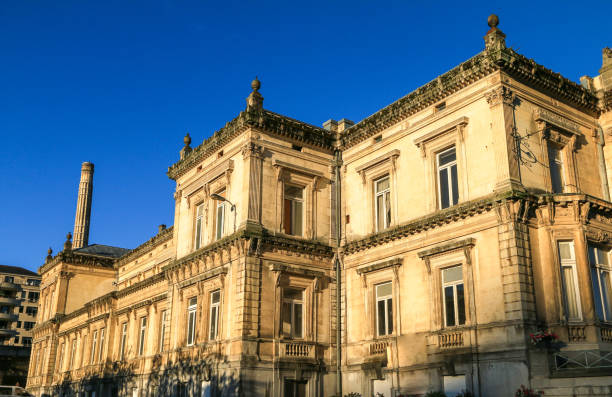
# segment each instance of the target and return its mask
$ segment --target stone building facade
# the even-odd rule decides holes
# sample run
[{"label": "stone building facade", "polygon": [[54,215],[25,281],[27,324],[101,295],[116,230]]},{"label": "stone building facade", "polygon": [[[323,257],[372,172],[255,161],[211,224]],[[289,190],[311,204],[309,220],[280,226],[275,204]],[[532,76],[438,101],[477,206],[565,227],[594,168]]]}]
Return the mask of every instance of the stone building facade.
[{"label": "stone building facade", "polygon": [[13,385],[18,384],[25,387],[27,377],[32,341],[31,331],[36,324],[39,298],[39,285],[42,279],[38,274],[24,268],[13,266],[0,265],[0,385]]},{"label": "stone building facade", "polygon": [[[264,109],[259,80],[254,80],[246,109],[194,149],[188,134],[178,162],[168,168],[168,176],[176,183],[174,224],[131,251],[87,243],[87,236],[78,235],[84,247],[74,248],[69,236],[62,251],[41,266],[41,322],[35,327],[33,351],[41,359],[29,369],[28,389],[37,395],[132,396],[328,396],[353,392],[366,396],[420,396],[431,390],[444,390],[450,397],[465,389],[477,396],[512,396],[521,383],[546,392],[547,396],[601,396],[612,394],[612,309],[609,256],[612,245],[612,203],[610,199],[612,116],[612,54],[606,48],[601,75],[577,84],[508,48],[496,16],[490,16],[484,51],[360,122],[328,120],[322,129]],[[75,233],[88,233],[92,167],[82,175]]]}]

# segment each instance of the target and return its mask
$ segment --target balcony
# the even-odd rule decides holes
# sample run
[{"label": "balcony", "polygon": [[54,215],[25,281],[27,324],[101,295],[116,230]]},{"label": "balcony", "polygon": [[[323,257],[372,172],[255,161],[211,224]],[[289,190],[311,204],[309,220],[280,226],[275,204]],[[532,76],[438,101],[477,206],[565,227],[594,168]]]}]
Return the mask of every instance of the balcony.
[{"label": "balcony", "polygon": [[285,358],[302,359],[306,358],[309,359],[316,359],[316,347],[314,343],[310,342],[299,342],[280,342],[280,356]]},{"label": "balcony", "polygon": [[600,329],[600,333],[601,341],[605,343],[612,343],[612,327],[603,327],[601,328]]},{"label": "balcony", "polygon": [[0,313],[0,320],[7,320],[5,321],[13,322],[18,320],[18,316],[14,314],[10,313]]},{"label": "balcony", "polygon": [[612,372],[612,352],[596,350],[587,350],[583,351],[565,351],[552,354],[553,362],[553,377],[595,376],[602,375],[610,375]]},{"label": "balcony", "polygon": [[16,331],[12,329],[4,328],[0,328],[0,336],[9,336],[7,337],[13,336],[17,334],[17,331]]},{"label": "balcony", "polygon": [[0,290],[15,292],[20,290],[18,289],[20,289],[18,285],[11,282],[3,281],[1,282],[0,283]]},{"label": "balcony", "polygon": [[20,301],[19,300],[15,298],[9,297],[0,296],[0,306],[18,306],[20,305]]}]

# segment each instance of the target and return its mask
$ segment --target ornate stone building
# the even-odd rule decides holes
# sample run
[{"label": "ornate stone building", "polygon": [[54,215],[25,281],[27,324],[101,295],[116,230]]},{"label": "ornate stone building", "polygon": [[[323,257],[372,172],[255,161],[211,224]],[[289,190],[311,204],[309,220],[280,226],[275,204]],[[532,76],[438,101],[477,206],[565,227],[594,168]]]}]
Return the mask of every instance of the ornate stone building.
[{"label": "ornate stone building", "polygon": [[609,256],[612,245],[612,204],[610,198],[612,115],[612,57],[606,48],[600,76],[575,83],[508,48],[496,16],[490,16],[484,51],[358,123],[329,120],[322,129],[264,109],[259,80],[253,82],[246,109],[194,149],[188,135],[178,161],[168,169],[168,176],[176,183],[174,224],[132,251],[87,243],[93,165],[84,164],[74,235],[83,247],[74,248],[69,237],[63,250],[41,267],[41,321],[34,330],[33,352],[41,358],[30,369],[28,388],[37,395],[132,396],[328,396],[356,392],[366,396],[420,396],[430,390],[443,390],[452,397],[464,388],[477,396],[512,396],[521,383],[546,392],[547,396],[609,396],[612,392],[612,309]]}]

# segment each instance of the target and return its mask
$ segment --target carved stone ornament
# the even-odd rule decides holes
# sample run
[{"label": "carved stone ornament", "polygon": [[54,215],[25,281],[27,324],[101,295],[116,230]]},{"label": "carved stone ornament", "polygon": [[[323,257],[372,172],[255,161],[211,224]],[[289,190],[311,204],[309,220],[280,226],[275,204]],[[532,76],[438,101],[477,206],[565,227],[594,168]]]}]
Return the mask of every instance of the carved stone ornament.
[{"label": "carved stone ornament", "polygon": [[493,107],[500,104],[512,105],[515,99],[515,93],[508,88],[504,86],[500,86],[486,93],[485,97],[490,107]]},{"label": "carved stone ornament", "polygon": [[550,111],[540,108],[534,110],[533,114],[535,122],[542,122],[547,124],[545,125],[553,125],[558,127],[564,130],[574,134],[580,134],[580,126],[576,123],[568,119]]},{"label": "carved stone ornament", "polygon": [[253,142],[248,143],[242,147],[241,152],[244,159],[248,158],[252,156],[258,158],[262,158],[263,156],[263,147]]},{"label": "carved stone ornament", "polygon": [[586,236],[589,241],[596,243],[604,243],[609,244],[612,239],[612,233],[607,232],[600,230],[596,230],[588,229],[586,232]]}]

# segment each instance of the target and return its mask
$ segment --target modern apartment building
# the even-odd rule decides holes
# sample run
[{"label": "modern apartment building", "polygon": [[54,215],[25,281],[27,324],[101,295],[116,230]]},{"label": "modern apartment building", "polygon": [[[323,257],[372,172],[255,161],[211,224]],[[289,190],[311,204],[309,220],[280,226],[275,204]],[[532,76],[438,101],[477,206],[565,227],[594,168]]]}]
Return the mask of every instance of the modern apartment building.
[{"label": "modern apartment building", "polygon": [[39,289],[41,278],[38,274],[20,267],[0,265],[0,384],[11,385],[18,383],[23,387],[26,383],[27,373],[32,341],[32,329],[35,325],[37,320]]},{"label": "modern apartment building", "polygon": [[328,120],[321,128],[266,110],[259,80],[253,81],[246,108],[209,138],[192,148],[190,135],[167,174],[175,184],[173,224],[133,250],[87,243],[94,165],[83,163],[74,233],[56,256],[49,256],[39,270],[42,277],[39,322],[33,331],[33,363],[30,367],[28,389],[40,396],[235,396],[309,397],[356,393],[366,396],[420,396],[438,390],[455,397],[462,389],[483,397],[511,397],[522,383],[552,396],[608,396],[612,394],[612,297],[610,254],[612,247],[612,151],[612,51],[604,48],[601,75],[576,84],[508,47],[496,16],[490,16],[482,51],[360,122]]}]

